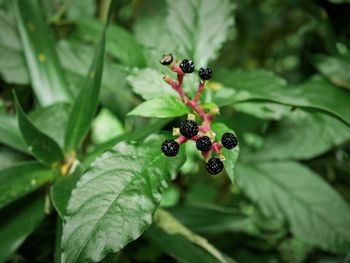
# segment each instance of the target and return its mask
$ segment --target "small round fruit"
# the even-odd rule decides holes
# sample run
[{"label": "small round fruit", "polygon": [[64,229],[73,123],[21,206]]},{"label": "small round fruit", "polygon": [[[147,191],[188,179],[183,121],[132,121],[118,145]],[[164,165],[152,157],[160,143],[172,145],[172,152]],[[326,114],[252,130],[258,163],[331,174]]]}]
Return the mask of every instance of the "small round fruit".
[{"label": "small round fruit", "polygon": [[177,155],[179,150],[179,143],[172,139],[168,139],[164,141],[161,146],[161,149],[164,154],[169,157],[173,157]]},{"label": "small round fruit", "polygon": [[210,158],[206,165],[206,168],[209,173],[213,175],[219,174],[223,170],[224,166],[223,162],[218,158]]},{"label": "small round fruit", "polygon": [[185,120],[181,122],[180,127],[180,134],[187,138],[191,138],[196,135],[198,134],[199,130],[198,126],[196,121],[192,120]]},{"label": "small round fruit", "polygon": [[200,68],[198,73],[199,77],[203,80],[208,80],[212,78],[213,77],[213,73],[211,69],[210,68],[204,69],[205,68]]},{"label": "small round fruit", "polygon": [[196,147],[199,151],[204,152],[206,152],[210,150],[212,146],[212,144],[210,138],[208,136],[205,136],[198,138],[196,142]]},{"label": "small round fruit", "polygon": [[222,137],[221,142],[225,148],[230,149],[231,149],[237,146],[238,144],[238,140],[236,136],[232,133],[227,132],[225,133],[224,133]]},{"label": "small round fruit", "polygon": [[179,67],[180,65],[181,70],[185,73],[193,73],[195,68],[193,61],[186,59],[185,59],[180,63]]},{"label": "small round fruit", "polygon": [[172,54],[166,54],[160,59],[160,63],[163,65],[169,65],[173,62],[173,58]]}]

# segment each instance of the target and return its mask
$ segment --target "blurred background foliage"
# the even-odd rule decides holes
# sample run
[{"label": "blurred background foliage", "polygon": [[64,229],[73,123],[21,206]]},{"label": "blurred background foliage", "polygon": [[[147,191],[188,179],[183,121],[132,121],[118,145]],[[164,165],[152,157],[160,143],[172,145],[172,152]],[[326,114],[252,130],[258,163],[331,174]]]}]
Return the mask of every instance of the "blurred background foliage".
[{"label": "blurred background foliage", "polygon": [[[295,0],[230,0],[235,9],[227,15],[224,11],[202,14],[208,22],[204,28],[189,28],[187,33],[177,26],[177,20],[183,11],[185,20],[188,9],[173,13],[177,1],[149,0],[116,1],[116,8],[112,23],[107,31],[106,50],[98,109],[90,130],[78,154],[83,164],[87,165],[104,151],[125,138],[138,140],[159,129],[170,130],[177,122],[170,119],[162,122],[141,118],[129,118],[126,114],[143,101],[159,96],[166,88],[161,77],[165,70],[158,62],[161,54],[171,52],[180,60],[185,52],[177,47],[183,36],[192,32],[197,50],[201,50],[201,43],[195,42],[208,29],[223,26],[231,20],[226,32],[214,37],[223,38],[220,51],[192,53],[190,58],[200,65],[210,64],[214,71],[214,79],[207,93],[207,99],[214,98],[214,102],[224,106],[218,119],[236,132],[240,140],[241,153],[236,169],[236,183],[223,176],[211,177],[205,173],[204,163],[191,145],[186,148],[187,159],[177,177],[163,195],[161,206],[192,231],[206,238],[223,253],[239,262],[328,262],[341,263],[350,262],[350,209],[350,131],[349,127],[350,109],[350,2],[346,0],[299,1]],[[12,0],[0,0],[0,183],[0,189],[6,189],[11,167],[25,165],[14,173],[17,177],[24,176],[31,169],[35,170],[35,180],[42,182],[31,189],[31,181],[27,181],[19,200],[0,207],[0,262],[53,262],[61,230],[56,225],[57,216],[49,205],[47,173],[37,169],[23,143],[14,116],[15,106],[11,91],[15,90],[21,104],[31,121],[63,147],[65,130],[72,105],[66,98],[77,95],[91,63],[108,12],[109,0],[37,0],[47,31],[43,31],[45,37],[34,40],[40,48],[46,48],[50,57],[37,57],[50,63],[44,67],[29,58],[31,53],[36,54],[35,46],[23,46]],[[142,237],[126,246],[121,252],[107,256],[103,262],[218,262],[204,250],[200,250],[183,235],[172,237],[155,223]],[[229,106],[225,101],[225,94],[215,97],[215,88],[223,86],[256,94],[258,99],[240,100]],[[284,100],[284,92],[271,99],[276,89],[288,86],[291,90],[318,87],[309,93],[300,92],[290,100]],[[316,95],[324,99],[318,108],[327,110],[316,111],[314,107],[303,106],[302,100]],[[62,97],[43,95],[46,89],[56,85],[65,88]],[[36,72],[47,72],[49,77],[32,79]],[[185,86],[190,93],[194,91],[191,80]],[[140,134],[146,124],[150,129]],[[40,199],[44,191],[46,199]]]}]

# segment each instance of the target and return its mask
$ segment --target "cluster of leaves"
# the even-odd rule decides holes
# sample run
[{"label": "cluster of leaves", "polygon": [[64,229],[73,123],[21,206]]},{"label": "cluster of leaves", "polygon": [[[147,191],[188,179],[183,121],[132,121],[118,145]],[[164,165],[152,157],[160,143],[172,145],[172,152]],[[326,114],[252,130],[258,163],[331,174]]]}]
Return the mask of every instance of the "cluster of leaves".
[{"label": "cluster of leaves", "polygon": [[[0,262],[172,262],[349,262],[350,253],[350,156],[350,78],[349,2],[345,0],[332,0],[315,3],[311,1],[180,0],[108,1],[78,0],[74,1],[0,0],[0,219]],[[219,139],[223,132],[234,130],[240,139],[241,152],[225,153],[225,176],[209,177],[193,143],[185,146],[176,158],[166,158],[160,150],[160,143],[178,123],[172,118],[188,114],[189,109],[176,99],[176,94],[162,79],[165,69],[158,62],[161,55],[172,52],[177,59],[190,58],[201,66],[214,65],[215,78],[207,83],[201,103],[204,109],[213,107],[212,101],[221,108],[221,114],[213,128]],[[186,93],[192,96],[196,93],[197,73],[183,82]]]}]

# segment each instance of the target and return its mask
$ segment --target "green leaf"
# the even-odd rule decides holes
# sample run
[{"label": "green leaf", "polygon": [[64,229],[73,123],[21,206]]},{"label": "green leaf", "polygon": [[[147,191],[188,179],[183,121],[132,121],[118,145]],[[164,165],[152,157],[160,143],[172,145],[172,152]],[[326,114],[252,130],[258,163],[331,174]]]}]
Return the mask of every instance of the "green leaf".
[{"label": "green leaf", "polygon": [[37,189],[43,185],[53,180],[55,176],[54,172],[46,167],[34,161],[29,161],[31,162],[26,162],[15,165],[2,170],[0,170],[0,189],[1,193],[0,200],[0,208],[1,208],[27,194]]},{"label": "green leaf", "polygon": [[170,119],[154,119],[149,122],[145,127],[141,127],[137,129],[130,132],[119,135],[102,144],[97,146],[92,152],[88,153],[83,162],[84,167],[89,167],[92,161],[93,161],[100,155],[113,147],[117,144],[123,141],[139,141],[152,134],[158,131],[170,121]]},{"label": "green leaf", "polygon": [[167,118],[181,116],[187,114],[189,111],[186,105],[185,105],[174,96],[168,96],[164,97],[158,97],[147,101],[141,104],[127,114],[129,115],[136,116],[150,117],[163,118]]},{"label": "green leaf", "polygon": [[76,167],[70,170],[74,170],[73,171],[64,176],[62,176],[56,180],[50,190],[50,195],[52,203],[54,207],[58,213],[62,220],[66,214],[66,207],[67,209],[69,199],[73,190],[84,171],[82,165],[76,162],[71,165]]},{"label": "green leaf", "polygon": [[30,196],[31,198],[26,199],[16,203],[0,212],[0,262],[6,262],[9,258],[21,245],[25,240],[35,229],[38,226],[45,216],[44,207],[45,199],[41,192],[41,195]]},{"label": "green leaf", "polygon": [[118,251],[131,241],[139,237],[146,228],[151,224],[153,214],[160,202],[162,189],[166,188],[171,176],[183,164],[183,157],[181,153],[176,157],[171,159],[164,156],[160,150],[161,139],[157,137],[141,144],[134,144],[120,143],[112,150],[105,153],[93,163],[88,171],[80,179],[70,198],[64,225],[62,242],[63,252],[62,258],[63,262],[76,262],[99,261],[108,253]]},{"label": "green leaf", "polygon": [[188,58],[193,60],[198,66],[206,66],[210,60],[216,59],[219,50],[228,37],[229,31],[234,22],[233,17],[233,6],[229,0],[182,0],[174,1],[168,0],[168,15],[167,20],[168,32],[171,32],[173,39],[181,53]]},{"label": "green leaf", "polygon": [[100,91],[103,67],[105,51],[105,30],[104,30],[100,39],[100,41],[95,52],[94,58],[87,76],[84,81],[70,115],[67,126],[67,132],[65,138],[65,151],[68,153],[77,149],[90,129],[90,126],[95,114],[97,108],[99,95]]},{"label": "green leaf", "polygon": [[[239,150],[239,145],[234,148],[230,150],[225,148],[221,148],[221,152],[225,158],[224,164],[226,172],[233,184],[234,182],[235,184],[235,177],[234,172],[240,149]],[[221,139],[222,135],[226,132],[230,132],[235,134],[233,130],[229,128],[224,124],[222,123],[213,123],[212,128],[215,133],[216,133],[216,137],[217,141],[221,141]]]},{"label": "green leaf", "polygon": [[[110,25],[108,29],[106,37],[107,41],[106,48],[107,52],[117,59],[123,64],[132,67],[142,67],[146,65],[145,60],[142,48],[140,44],[136,41],[132,34],[131,34],[123,28],[116,25]],[[88,18],[82,18],[76,21],[74,35],[78,38],[88,42],[96,42],[96,35],[101,35],[103,28],[103,24],[96,19]]]},{"label": "green leaf", "polygon": [[70,112],[71,112],[71,105],[67,103],[57,103],[50,106],[44,108],[40,108],[30,113],[28,117],[37,128],[44,133],[56,141],[62,150],[64,146],[64,139],[66,131],[66,128]]},{"label": "green leaf", "polygon": [[316,157],[344,143],[350,139],[349,127],[348,127],[338,120],[330,116],[319,113],[308,113],[301,110],[295,110],[275,126],[272,128],[267,130],[263,146],[259,151],[253,153],[251,157],[255,160],[275,160],[298,159],[304,160]]},{"label": "green leaf", "polygon": [[135,70],[132,74],[127,77],[128,82],[132,87],[134,92],[142,97],[143,99],[148,100],[158,97],[168,95],[177,96],[177,94],[163,79],[163,75],[157,71],[149,68],[139,70]]},{"label": "green leaf", "polygon": [[155,221],[158,225],[153,225],[146,233],[146,238],[150,240],[160,247],[165,252],[180,262],[192,263],[194,262],[217,263],[224,263],[235,262],[232,260],[227,258],[204,238],[194,233],[179,222],[168,212],[159,209],[155,216]]},{"label": "green leaf", "polygon": [[[112,63],[112,62],[107,56],[104,60],[102,83],[100,94],[100,102],[111,110],[119,117],[122,118],[129,112],[135,103],[135,100],[129,87],[128,86],[126,79],[127,74],[124,69],[120,66]],[[57,46],[57,51],[63,66],[66,72],[73,90],[79,91],[86,75],[89,66],[92,62],[94,51],[94,47],[82,44],[75,41],[61,40]]]},{"label": "green leaf", "polygon": [[246,215],[237,209],[204,204],[197,204],[195,205],[184,206],[172,208],[169,210],[176,218],[193,231],[201,234],[218,236],[227,233],[234,233],[241,232],[256,236],[260,232],[256,225],[256,220],[251,216]]},{"label": "green leaf", "polygon": [[16,25],[14,17],[6,10],[0,9],[0,25],[1,23],[0,32],[0,74],[4,80],[8,83],[13,83],[23,85],[29,84],[29,76],[26,67],[24,58],[21,49],[20,40],[16,30]]},{"label": "green leaf", "polygon": [[54,49],[54,45],[50,31],[44,20],[41,9],[37,0],[31,0],[23,1],[15,0],[14,3],[15,15],[27,64],[32,85],[37,98],[42,106],[46,106],[58,102],[71,101],[72,95],[67,82],[63,71],[60,65]]},{"label": "green leaf", "polygon": [[328,79],[334,84],[338,86],[343,88],[350,89],[350,78],[349,74],[350,68],[350,63],[348,59],[329,56],[319,54],[314,56],[313,57],[313,63],[320,73]]},{"label": "green leaf", "polygon": [[0,159],[1,161],[0,166],[0,170],[10,167],[19,162],[24,161],[28,159],[28,156],[21,153],[17,151],[15,151],[9,148],[0,145]]},{"label": "green leaf", "polygon": [[306,242],[334,252],[339,251],[349,251],[350,247],[350,212],[349,207],[339,194],[334,190],[316,174],[304,166],[294,162],[268,162],[266,163],[250,163],[247,165],[240,164],[237,168],[237,184],[252,200],[258,204],[266,215],[285,219],[289,222],[292,233],[298,238]]},{"label": "green leaf", "polygon": [[59,146],[53,139],[49,137],[37,128],[33,124],[27,117],[20,105],[18,101],[16,94],[15,97],[16,108],[18,124],[23,138],[28,147],[28,151],[36,157],[40,161],[49,165],[59,162],[61,162],[64,160],[64,156]]},{"label": "green leaf", "polygon": [[15,116],[11,116],[7,114],[3,113],[0,113],[0,141],[1,143],[24,153],[28,153],[28,151],[26,146],[23,140],[20,132],[18,126]]},{"label": "green leaf", "polygon": [[239,102],[248,101],[268,101],[291,106],[309,109],[316,109],[331,115],[339,119],[350,126],[350,107],[347,106],[350,99],[350,93],[344,90],[337,88],[319,76],[315,76],[303,84],[297,87],[288,87],[285,81],[270,72],[261,70],[249,71],[235,70],[237,71],[223,71],[218,73],[217,79],[223,81],[224,85],[234,87],[234,89],[225,88],[220,90],[216,94],[215,102],[220,106],[229,105],[233,105]]}]

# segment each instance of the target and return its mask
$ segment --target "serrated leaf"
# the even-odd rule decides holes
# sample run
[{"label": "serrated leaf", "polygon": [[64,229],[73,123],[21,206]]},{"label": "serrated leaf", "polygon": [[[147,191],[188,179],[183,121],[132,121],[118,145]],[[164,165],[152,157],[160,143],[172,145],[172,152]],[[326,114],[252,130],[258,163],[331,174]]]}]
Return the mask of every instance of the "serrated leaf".
[{"label": "serrated leaf", "polygon": [[248,101],[268,101],[285,105],[310,109],[315,109],[331,115],[337,118],[350,126],[350,107],[347,106],[350,99],[350,93],[345,90],[340,89],[334,86],[319,76],[315,76],[298,87],[289,87],[284,79],[278,77],[270,72],[261,70],[247,71],[238,70],[236,71],[222,71],[217,74],[219,79],[228,87],[232,86],[235,89],[227,88],[219,90],[215,95],[214,101],[220,106],[229,105],[233,105],[239,102]]},{"label": "serrated leaf", "polygon": [[[240,149],[238,144],[236,147],[230,150],[225,148],[221,148],[221,152],[225,158],[224,162],[225,170],[227,174],[232,182],[233,183],[235,183],[235,174],[234,172]],[[216,133],[216,137],[217,141],[220,141],[222,136],[225,132],[230,132],[234,134],[235,134],[233,130],[227,127],[225,124],[221,123],[213,123],[212,128],[215,133]]]},{"label": "serrated leaf", "polygon": [[28,153],[28,151],[27,147],[22,138],[22,136],[19,130],[18,124],[15,116],[11,116],[7,114],[3,113],[0,113],[0,141],[1,143],[24,153]]},{"label": "serrated leaf", "polygon": [[95,52],[94,58],[91,65],[87,76],[84,81],[77,98],[73,106],[67,125],[67,132],[65,138],[65,151],[69,153],[76,150],[79,146],[88,132],[97,108],[101,84],[102,75],[105,51],[105,28],[100,39],[100,41]]},{"label": "serrated leaf", "polygon": [[[132,67],[141,67],[145,66],[145,60],[142,48],[140,44],[136,41],[132,34],[131,34],[123,28],[119,26],[115,25],[110,25],[107,32],[106,36],[107,40],[106,49],[108,53],[118,60],[123,64]],[[88,42],[96,42],[96,35],[101,35],[103,28],[103,24],[97,20],[92,18],[82,18],[76,21],[74,35],[78,38]]]},{"label": "serrated leaf", "polygon": [[174,41],[177,45],[178,49],[182,51],[183,55],[192,60],[199,66],[206,66],[210,60],[215,59],[220,48],[227,38],[230,28],[233,24],[233,4],[228,0],[182,0],[174,1],[168,0],[168,15],[167,20],[168,32],[171,32]]},{"label": "serrated leaf", "polygon": [[118,251],[128,243],[139,237],[146,228],[151,224],[153,214],[160,202],[162,189],[166,188],[171,176],[183,163],[183,157],[181,153],[176,157],[171,159],[164,156],[160,150],[161,139],[157,137],[152,140],[138,144],[120,143],[112,150],[105,153],[92,164],[90,168],[80,179],[70,198],[65,219],[62,243],[63,249],[62,262],[76,262],[99,261],[108,253]]},{"label": "serrated leaf", "polygon": [[0,199],[0,208],[1,208],[25,195],[37,189],[43,185],[53,180],[55,176],[54,171],[49,169],[41,164],[33,161],[28,162],[20,163],[2,170],[0,170],[0,190],[1,194]]},{"label": "serrated leaf", "polygon": [[291,231],[296,237],[306,242],[334,252],[338,251],[349,251],[350,247],[350,212],[349,207],[339,194],[316,174],[304,166],[294,162],[270,162],[265,163],[251,163],[237,166],[237,184],[252,200],[258,204],[266,215],[285,219],[289,222]]},{"label": "serrated leaf", "polygon": [[28,118],[21,107],[19,103],[16,94],[15,99],[17,118],[19,128],[21,132],[23,138],[28,148],[28,151],[40,161],[43,163],[50,165],[60,162],[64,161],[64,156],[62,151],[58,144],[51,138],[37,128]]},{"label": "serrated leaf", "polygon": [[45,205],[45,198],[42,192],[31,196],[28,199],[22,200],[0,211],[0,217],[1,218],[0,225],[0,262],[6,262],[9,258],[21,245],[25,240],[35,229],[45,217],[45,213],[44,209]]},{"label": "serrated leaf", "polygon": [[15,15],[23,49],[32,85],[37,98],[42,106],[46,106],[58,102],[71,101],[72,95],[60,64],[54,49],[54,45],[50,31],[44,20],[38,1],[34,0],[23,1],[15,0],[14,5]]},{"label": "serrated leaf", "polygon": [[296,110],[291,113],[275,126],[271,130],[269,129],[264,137],[264,144],[259,150],[254,152],[251,157],[255,160],[275,160],[298,159],[303,160],[313,158],[324,153],[329,150],[344,143],[350,139],[350,135],[349,128],[345,124],[330,116],[319,113],[308,113],[301,110]]},{"label": "serrated leaf", "polygon": [[150,117],[163,118],[167,118],[180,116],[184,115],[189,112],[187,106],[182,103],[178,98],[171,96],[164,97],[158,97],[144,102],[135,108],[135,109],[128,113],[128,115],[137,116]]},{"label": "serrated leaf", "polygon": [[323,55],[319,54],[314,56],[312,61],[315,66],[321,74],[325,76],[328,79],[334,84],[338,86],[343,88],[350,89],[350,78],[349,74],[350,68],[350,62],[345,58],[341,58]]},{"label": "serrated leaf", "polygon": [[151,69],[148,68],[140,70],[136,70],[130,75],[126,78],[132,87],[134,92],[139,95],[144,99],[147,100],[155,98],[161,96],[169,95],[176,96],[177,94],[163,79],[163,75],[158,71]]}]

